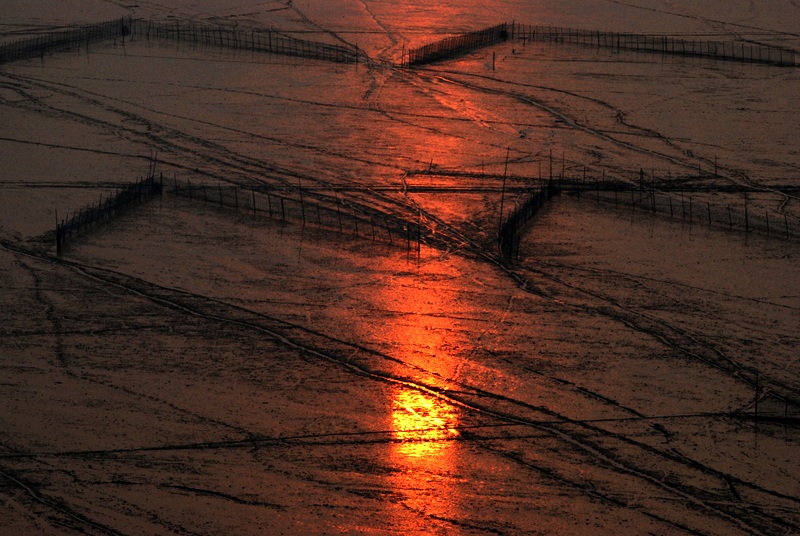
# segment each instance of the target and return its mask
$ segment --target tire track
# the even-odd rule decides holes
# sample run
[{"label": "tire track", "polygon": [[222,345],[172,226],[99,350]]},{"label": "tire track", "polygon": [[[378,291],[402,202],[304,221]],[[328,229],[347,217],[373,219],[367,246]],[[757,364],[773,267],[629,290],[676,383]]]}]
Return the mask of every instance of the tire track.
[{"label": "tire track", "polygon": [[[709,501],[709,491],[698,489],[687,483],[664,481],[654,469],[641,467],[633,460],[624,458],[603,442],[622,443],[641,453],[646,453],[661,464],[675,464],[685,469],[712,476],[727,484],[732,483],[741,488],[800,504],[800,499],[769,490],[707,466],[678,453],[665,451],[618,433],[608,431],[598,426],[568,418],[549,408],[536,406],[464,383],[443,378],[449,388],[435,387],[414,379],[414,375],[398,375],[376,370],[370,363],[376,358],[397,364],[412,372],[421,369],[400,360],[347,341],[343,341],[309,329],[206,297],[155,285],[121,273],[32,252],[4,241],[0,243],[7,249],[67,268],[102,285],[111,285],[173,310],[210,321],[225,323],[249,331],[255,330],[269,336],[273,340],[304,355],[327,362],[370,380],[407,387],[437,398],[457,407],[504,422],[520,424],[548,432],[590,458],[593,465],[640,480],[748,533],[759,535],[764,516],[761,508],[749,503],[730,508],[733,514],[715,504],[727,504],[732,498],[723,496]],[[564,423],[556,425],[541,425],[535,415],[541,415]],[[781,520],[785,527],[797,529],[787,521]]]},{"label": "tire track", "polygon": [[[34,489],[33,485],[25,483],[20,477],[14,475],[6,470],[0,469],[0,477],[8,481],[15,487],[21,490],[31,499],[52,511],[78,524],[79,525],[70,527],[84,534],[103,534],[115,536],[121,536],[124,534],[108,526],[95,521],[85,515],[76,512],[70,508],[53,499],[49,499]],[[69,527],[70,525],[60,520],[59,524],[63,524]]]},{"label": "tire track", "polygon": [[[720,352],[706,344],[705,349],[717,354],[715,362],[701,357],[695,351],[687,351],[687,346],[680,344],[674,336],[666,335],[654,327],[659,324],[655,319],[644,317],[649,323],[648,328],[636,320],[639,316],[628,312],[624,317],[617,313],[596,309],[595,311],[627,324],[628,326],[641,332],[657,338],[670,347],[683,351],[694,358],[698,358],[719,367],[722,362],[725,371],[741,371],[741,368]],[[201,139],[193,138],[176,131],[168,132],[173,137],[182,138],[210,149],[215,153],[221,153],[226,159],[215,158],[217,165],[233,167],[243,173],[275,171],[274,167],[267,167],[261,162],[228,151],[224,148]],[[439,237],[440,244],[450,242],[450,247],[463,248],[470,244],[471,240],[428,212],[424,211],[429,234]],[[366,203],[359,207],[362,210],[370,210],[365,207],[373,207],[379,198],[387,208],[387,203],[396,208],[389,210],[409,223],[414,219],[407,209],[410,205],[414,211],[423,214],[422,208],[407,200],[405,205],[401,205],[393,198],[372,192],[369,195],[371,203]],[[61,90],[66,94],[89,100],[90,103],[103,109],[142,121],[146,120],[127,111],[107,105],[100,101],[98,96],[83,97],[73,89]],[[615,310],[620,311],[620,305],[598,295],[593,296],[609,302]],[[161,149],[169,149],[173,151],[182,150],[181,146],[173,145]],[[473,252],[483,255],[480,248],[472,244]],[[41,83],[41,87],[52,90],[52,84]],[[524,96],[525,100],[538,107],[535,101]],[[99,122],[107,128],[113,128],[109,122]],[[545,110],[559,113],[543,104]],[[79,114],[78,119],[87,120],[85,115]],[[348,201],[348,206],[355,207],[355,203]],[[284,185],[289,186],[289,180],[283,180]],[[134,128],[127,130],[140,134]],[[696,340],[689,339],[691,343],[698,344]],[[315,180],[304,175],[305,180]],[[329,185],[322,181],[316,180],[320,184]],[[558,280],[559,284],[564,284],[564,280]],[[510,94],[499,90],[500,94]],[[289,171],[279,170],[284,174]],[[398,207],[403,212],[397,213]],[[678,335],[685,336],[678,330]],[[480,90],[481,86],[474,86]],[[229,179],[227,182],[236,182]],[[206,154],[207,159],[212,158]],[[435,228],[430,223],[435,223]]]},{"label": "tire track", "polygon": [[[181,415],[192,418],[196,421],[229,429],[236,432],[244,437],[251,437],[250,431],[217,419],[213,419],[181,407],[156,396],[144,394],[129,388],[108,381],[95,378],[84,372],[78,373],[70,362],[65,346],[65,336],[77,333],[75,332],[64,330],[61,319],[53,302],[46,297],[40,272],[27,263],[18,259],[18,264],[29,272],[34,282],[33,287],[34,296],[44,309],[46,319],[50,326],[46,333],[54,336],[53,351],[55,355],[58,368],[62,373],[76,381],[92,383],[110,389],[130,395],[137,399],[149,401],[167,407]],[[37,256],[41,260],[46,260],[47,256]],[[91,335],[97,335],[97,332],[90,332]]]},{"label": "tire track", "polygon": [[[618,122],[638,132],[648,138],[659,140],[675,151],[681,153],[685,152],[676,144],[661,134],[653,130],[629,124],[625,120],[624,112],[603,101],[586,97],[567,91],[502,81],[479,75],[449,71],[434,71],[434,76],[447,83],[470,90],[492,95],[499,95],[511,98],[545,112],[562,122],[565,126],[582,132],[592,137],[608,142],[617,147],[656,158],[675,165],[690,168],[694,166],[675,156],[659,151],[642,147],[616,138],[610,131],[595,129],[580,123],[566,113],[541,100],[529,95],[510,90],[489,87],[475,83],[458,80],[456,78],[444,76],[438,73],[444,73],[489,80],[507,85],[529,87],[562,93],[575,97],[591,101],[616,113]],[[744,185],[756,188],[761,188],[746,176],[742,175],[737,182],[733,177],[724,177],[738,185]],[[704,159],[696,156],[694,160],[699,160],[707,165],[713,165],[713,160]]]},{"label": "tire track", "polygon": [[[780,213],[791,200],[800,199],[795,195],[757,183],[743,171],[717,165],[715,159],[694,154],[686,151],[675,142],[659,132],[654,130],[628,123],[622,110],[605,101],[566,90],[507,81],[482,75],[457,71],[425,69],[417,69],[422,77],[422,73],[428,71],[431,77],[467,89],[490,95],[499,95],[511,98],[545,112],[560,121],[569,128],[577,130],[618,147],[657,158],[674,165],[688,169],[695,169],[697,161],[709,168],[717,167],[719,177],[737,186],[749,187],[754,190],[776,195],[783,200],[779,209]],[[639,146],[633,143],[621,140],[614,136],[612,131],[593,128],[576,121],[573,117],[540,99],[526,94],[510,90],[501,89],[456,79],[454,75],[517,87],[528,88],[563,94],[593,103],[614,113],[618,122],[644,138],[658,140],[668,148],[681,155],[689,154],[695,163],[691,163],[680,157],[671,155],[665,152]]]},{"label": "tire track", "polygon": [[[733,22],[729,22],[688,13],[661,9],[652,7],[646,7],[636,4],[619,0],[607,0],[610,2],[636,9],[643,10],[689,19],[706,24],[713,28],[725,28],[729,27],[739,28],[750,31],[755,31],[763,34],[791,36],[795,37],[800,36],[800,33],[778,31],[762,27]],[[797,7],[797,0],[790,0],[791,4]],[[753,11],[751,6],[751,12]]]},{"label": "tire track", "polygon": [[302,10],[295,6],[293,0],[285,0],[286,7],[297,14],[304,23],[311,27],[328,34],[336,40],[347,46],[353,47],[357,46],[355,44],[350,42],[343,38],[336,32],[327,28],[316,22],[305,14]]},{"label": "tire track", "polygon": [[[202,174],[224,183],[246,187],[254,185],[273,187],[290,191],[298,190],[300,181],[324,187],[333,187],[332,183],[318,177],[288,169],[266,161],[241,154],[219,144],[153,122],[128,110],[104,101],[112,101],[142,108],[150,112],[169,116],[260,139],[285,144],[290,147],[309,150],[347,160],[353,160],[352,155],[335,153],[308,145],[291,143],[200,120],[157,111],[118,99],[101,95],[69,86],[16,75],[5,75],[25,84],[75,98],[89,106],[117,115],[133,123],[148,126],[146,131],[95,117],[86,113],[80,113],[53,107],[21,89],[42,113],[51,113],[58,117],[65,115],[73,120],[109,131],[133,142],[156,148],[160,152],[159,161],[164,164]],[[366,202],[358,203],[358,197],[365,194],[355,194],[342,204],[379,217],[385,214],[410,221],[407,204],[402,202],[403,198],[370,190]],[[199,157],[201,161],[215,168],[225,170],[225,174],[204,171],[188,163],[173,162],[163,157],[163,153],[191,161]],[[312,191],[305,194],[334,207],[341,202],[319,191]],[[340,177],[340,183],[359,185],[358,181]],[[375,161],[356,159],[371,166],[379,166]]]},{"label": "tire track", "polygon": [[[259,329],[260,318],[253,321],[247,319],[249,312],[245,310],[231,312],[229,304],[209,304],[210,299],[199,295],[176,295],[174,289],[153,289],[143,281],[136,281],[123,274],[108,275],[93,267],[71,265],[71,269],[102,284],[117,284],[122,288],[163,305],[210,320],[238,325],[243,329]],[[507,403],[509,407],[520,406],[535,412],[542,412],[543,408],[526,405],[522,401],[501,397],[495,393],[483,392],[466,384],[459,384],[464,394],[459,396],[448,390],[443,391],[399,377],[394,377],[371,373],[369,368],[356,367],[351,370],[377,381],[400,382],[405,386],[419,390],[428,389],[427,393],[467,409],[512,422],[519,417],[509,412],[492,413],[492,408],[473,403],[469,397],[481,399],[493,399]],[[592,439],[574,435],[569,432],[559,431],[563,440],[570,440],[575,447],[585,451],[594,458],[614,463],[615,471],[628,471],[631,475],[648,481],[675,495],[682,491],[674,486],[667,486],[654,475],[647,479],[645,470],[638,467],[631,467],[606,449],[592,443]],[[293,343],[294,339],[286,337],[277,339],[283,344],[296,344],[293,349],[343,366],[343,360],[335,355],[314,350],[315,346]],[[702,509],[711,508],[704,499],[699,499],[689,491],[680,497]],[[748,524],[712,508],[713,512],[746,531]],[[566,479],[570,484],[584,489],[584,493],[592,494],[596,491],[577,482]],[[608,436],[608,432],[599,428],[585,432]],[[542,426],[528,418],[521,421],[527,426]],[[319,332],[310,335],[330,341],[330,337]],[[454,242],[457,232],[453,229],[448,240]],[[687,458],[680,456],[675,460],[685,464]],[[284,326],[280,329],[299,329],[299,326]],[[383,359],[393,359],[389,356],[373,354]],[[609,302],[608,298],[598,294],[597,298]],[[521,458],[515,461],[524,465],[528,462]],[[434,221],[433,216],[425,214],[430,223]],[[615,437],[611,434],[613,439],[621,441],[624,436]],[[729,484],[732,480],[726,475],[722,475]],[[466,244],[466,238],[462,236],[460,244]],[[342,344],[351,345],[346,341],[335,341]],[[706,472],[705,466],[699,466],[699,470]],[[221,159],[218,165],[227,166]],[[240,312],[244,320],[237,320]],[[410,366],[406,363],[397,360],[399,364]],[[641,448],[641,444],[634,442],[637,448]],[[220,150],[209,146],[208,150]],[[320,348],[326,348],[325,344],[319,344]],[[362,351],[369,351],[365,348],[358,349]],[[241,162],[243,169],[248,168]],[[659,456],[664,454],[658,449]],[[612,316],[616,313],[604,313]],[[573,426],[575,421],[568,421]],[[626,509],[632,507],[625,504]]]}]

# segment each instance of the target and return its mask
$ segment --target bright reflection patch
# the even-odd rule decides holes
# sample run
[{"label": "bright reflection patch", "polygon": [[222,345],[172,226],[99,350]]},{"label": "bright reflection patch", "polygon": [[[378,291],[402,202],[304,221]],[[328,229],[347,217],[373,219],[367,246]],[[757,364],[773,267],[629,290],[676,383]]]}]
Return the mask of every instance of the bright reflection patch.
[{"label": "bright reflection patch", "polygon": [[397,447],[397,452],[408,457],[421,458],[441,455],[452,439],[458,436],[458,432],[455,428],[457,419],[453,406],[438,398],[415,390],[403,387],[398,389],[393,400],[392,421],[392,428],[395,439],[401,440]]}]

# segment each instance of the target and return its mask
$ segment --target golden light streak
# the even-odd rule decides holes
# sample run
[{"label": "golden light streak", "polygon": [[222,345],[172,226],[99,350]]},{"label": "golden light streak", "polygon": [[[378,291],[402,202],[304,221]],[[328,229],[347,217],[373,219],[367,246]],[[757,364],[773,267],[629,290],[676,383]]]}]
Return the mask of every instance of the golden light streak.
[{"label": "golden light streak", "polygon": [[392,429],[395,437],[399,442],[396,447],[397,453],[410,458],[426,458],[443,455],[453,439],[459,435],[455,427],[457,417],[453,407],[437,397],[409,388],[404,387],[398,388],[393,400],[392,419]]}]

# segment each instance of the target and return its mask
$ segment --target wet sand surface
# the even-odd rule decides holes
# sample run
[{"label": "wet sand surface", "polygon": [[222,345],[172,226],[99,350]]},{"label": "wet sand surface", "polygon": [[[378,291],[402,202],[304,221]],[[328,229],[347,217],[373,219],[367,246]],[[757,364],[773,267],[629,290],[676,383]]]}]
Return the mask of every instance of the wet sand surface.
[{"label": "wet sand surface", "polygon": [[[565,193],[550,200],[524,230],[516,259],[499,257],[495,240],[502,202],[506,215],[551,174],[581,177],[584,169],[635,184],[644,169],[658,187],[684,185],[696,201],[797,219],[797,111],[789,106],[798,70],[511,42],[419,69],[394,68],[406,47],[498,22],[497,17],[590,28],[577,7],[517,2],[500,7],[342,2],[329,5],[271,2],[143,4],[129,10],[104,5],[70,14],[11,10],[3,42],[41,27],[129,15],[279,27],[327,42],[357,43],[373,61],[358,66],[143,41],[103,46],[0,67],[0,149],[5,169],[0,185],[0,533],[18,534],[790,534],[800,531],[799,431],[790,422],[753,422],[756,403],[766,416],[795,415],[800,397],[798,243],[793,239],[727,230]],[[734,3],[724,22],[693,6],[604,5],[585,6],[611,31],[637,24],[645,31],[753,38],[792,45],[799,31],[782,17]],[[321,206],[365,210],[371,219],[355,234],[308,220],[255,214],[172,192],[184,182],[207,188],[265,189]],[[108,196],[145,173],[155,153],[164,193],[78,235],[56,256],[54,221]],[[425,232],[384,237],[379,218]]]}]

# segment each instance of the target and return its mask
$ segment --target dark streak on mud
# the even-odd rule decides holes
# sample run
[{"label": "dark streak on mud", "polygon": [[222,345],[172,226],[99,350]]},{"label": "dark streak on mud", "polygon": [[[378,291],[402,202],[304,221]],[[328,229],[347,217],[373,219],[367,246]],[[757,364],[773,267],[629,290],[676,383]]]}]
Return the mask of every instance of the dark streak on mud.
[{"label": "dark streak on mud", "polygon": [[[762,508],[746,503],[741,506],[720,506],[736,499],[734,494],[724,497],[708,497],[709,492],[697,488],[689,482],[668,482],[650,468],[639,466],[633,461],[604,446],[604,441],[610,439],[655,457],[663,463],[670,463],[717,478],[729,489],[735,486],[800,504],[800,499],[737,478],[673,451],[660,449],[618,433],[611,432],[591,423],[572,420],[548,408],[537,406],[446,378],[446,382],[458,387],[458,393],[419,382],[413,375],[392,375],[375,369],[370,360],[377,358],[405,366],[412,372],[415,368],[402,361],[347,341],[343,341],[309,329],[199,295],[158,286],[124,274],[34,252],[6,241],[0,241],[0,245],[14,252],[59,265],[102,285],[112,285],[171,309],[207,320],[229,324],[245,330],[257,330],[279,343],[293,348],[310,357],[321,359],[360,376],[382,382],[402,385],[442,399],[458,407],[504,422],[528,426],[550,434],[618,473],[634,477],[739,528],[757,533],[773,523],[786,529],[796,530],[800,528],[785,519],[765,521],[766,515]],[[670,337],[625,317],[620,312],[605,312],[623,322],[663,340],[665,344],[679,346]],[[558,420],[559,424],[542,424],[532,414]],[[573,481],[572,486],[582,489],[579,483]]]}]

